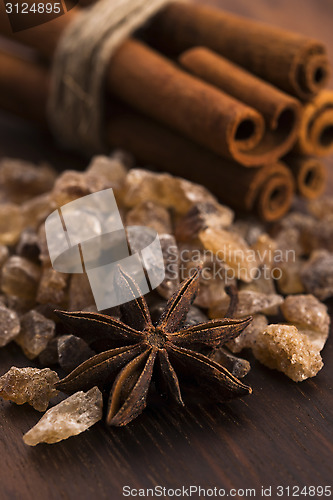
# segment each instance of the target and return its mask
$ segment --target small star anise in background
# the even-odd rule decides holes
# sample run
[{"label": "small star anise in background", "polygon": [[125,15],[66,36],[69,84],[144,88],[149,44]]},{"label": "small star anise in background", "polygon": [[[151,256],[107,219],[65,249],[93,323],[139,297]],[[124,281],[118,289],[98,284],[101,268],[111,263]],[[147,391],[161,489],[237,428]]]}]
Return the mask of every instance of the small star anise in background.
[{"label": "small star anise in background", "polygon": [[[168,395],[178,403],[184,405],[177,373],[194,381],[203,390],[214,394],[217,400],[224,401],[251,393],[251,388],[241,382],[222,366],[198,351],[201,347],[213,349],[238,336],[250,322],[252,318],[238,320],[226,318],[206,322],[186,328],[182,328],[190,307],[194,300],[199,288],[199,273],[198,269],[192,277],[183,282],[178,290],[168,302],[159,322],[154,326],[144,297],[137,298],[121,307],[123,321],[98,313],[56,311],[62,320],[75,330],[76,335],[82,338],[96,351],[102,351],[81,364],[57,384],[57,389],[70,394],[80,390],[87,390],[96,385],[101,389],[110,388],[110,392],[106,419],[108,424],[117,426],[126,425],[142,412],[146,405],[148,390],[153,378],[160,392]],[[120,269],[116,285],[125,287],[133,293],[133,297],[141,294],[135,282]]]}]

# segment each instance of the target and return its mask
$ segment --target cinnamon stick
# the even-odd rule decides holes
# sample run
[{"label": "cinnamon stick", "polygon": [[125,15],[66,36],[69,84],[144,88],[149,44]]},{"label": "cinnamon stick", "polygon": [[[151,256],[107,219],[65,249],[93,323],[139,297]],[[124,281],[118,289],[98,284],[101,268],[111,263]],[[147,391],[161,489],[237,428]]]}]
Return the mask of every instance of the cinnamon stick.
[{"label": "cinnamon stick", "polygon": [[312,101],[305,104],[302,115],[298,138],[293,152],[303,155],[315,155],[321,157],[329,155],[333,152],[333,91],[328,90],[324,90]]},{"label": "cinnamon stick", "polygon": [[[5,37],[35,49],[45,59],[52,59],[61,35],[68,25],[76,18],[79,11],[78,7],[68,11],[66,14],[36,26],[31,29],[27,29],[13,33],[7,17],[4,13],[0,17],[0,34]],[[35,2],[34,0],[27,0],[26,2],[30,8]]]},{"label": "cinnamon stick", "polygon": [[[109,91],[146,115],[168,126],[222,156],[233,159],[246,166],[258,166],[275,161],[290,149],[295,139],[299,121],[299,106],[296,101],[263,82],[259,92],[252,92],[258,82],[251,80],[255,78],[232,65],[224,69],[222,60],[219,75],[219,89],[183,71],[170,61],[137,40],[128,39],[119,48],[110,60],[106,84]],[[63,16],[48,23],[52,35],[45,44],[46,35],[45,27],[39,26],[33,29],[32,37],[26,32],[16,34],[15,38],[36,48],[43,54],[52,58],[56,45],[68,23],[73,21],[78,12],[70,11],[69,15]],[[240,92],[231,96],[229,91],[234,85],[221,85],[223,69],[231,70],[231,78],[233,82],[245,79],[248,86],[238,85]],[[206,53],[205,57],[213,68],[215,61]],[[251,93],[256,94],[256,99],[245,98]],[[264,118],[269,129],[265,134]],[[183,60],[184,64],[190,57],[185,54]],[[255,109],[257,104],[264,117]],[[265,98],[260,97],[261,90]]]},{"label": "cinnamon stick", "polygon": [[[135,112],[122,110],[114,113],[106,127],[107,136],[110,147],[122,147],[133,152],[139,160],[170,172],[176,175],[183,176],[205,185],[221,198],[224,202],[237,209],[248,212],[253,210],[264,220],[275,220],[283,216],[290,208],[294,187],[292,174],[280,161],[261,168],[246,168],[236,163],[228,161],[146,117]],[[8,85],[1,86],[3,80],[0,77],[0,106],[5,107],[12,112],[45,124],[45,115],[49,80],[47,69],[32,61],[28,61],[0,52],[0,67],[6,68]],[[22,84],[22,74],[27,74],[26,86],[20,100],[16,99],[16,92]],[[34,93],[30,87],[33,81]]]},{"label": "cinnamon stick", "polygon": [[212,51],[203,47],[196,47],[187,51],[180,55],[179,60],[180,64],[193,74],[260,112],[265,120],[266,131],[261,140],[251,151],[245,152],[239,149],[234,152],[234,158],[245,165],[249,153],[252,159],[256,158],[256,164],[269,163],[273,158],[279,158],[289,151],[296,140],[299,127],[301,106],[297,100]]},{"label": "cinnamon stick", "polygon": [[275,162],[259,169],[255,168],[246,168],[236,163],[223,159],[171,130],[131,110],[122,111],[112,115],[107,127],[107,134],[110,146],[120,148],[125,148],[133,153],[142,164],[151,165],[157,168],[189,179],[193,181],[204,185],[214,193],[223,202],[239,211],[256,213],[260,218],[266,221],[276,220],[283,216],[290,208],[294,192],[294,183],[292,174],[282,162]]},{"label": "cinnamon stick", "polygon": [[323,44],[316,40],[231,14],[212,7],[190,3],[182,3],[172,2],[160,11],[154,18],[147,28],[145,35],[149,42],[170,53],[179,54],[189,48],[199,45],[205,46],[247,69],[258,76],[272,83],[285,91],[305,100],[310,99],[318,93],[327,83],[329,76],[329,64],[326,50]]},{"label": "cinnamon stick", "polygon": [[[247,165],[256,165],[261,163],[254,157],[245,154],[261,141],[264,131],[264,121],[258,112],[235,99],[183,71],[170,61],[135,39],[128,39],[116,51],[110,61],[106,84],[110,92],[145,114],[169,126],[220,155],[232,158],[240,149],[245,155],[238,160]],[[37,27],[31,40],[27,33],[20,34],[19,39],[51,57],[56,47],[56,43],[69,22],[66,15],[49,22],[52,33],[51,41],[45,42],[45,30]],[[270,158],[272,161],[278,157],[273,152]],[[72,10],[70,20],[76,16]]]},{"label": "cinnamon stick", "polygon": [[34,121],[43,126],[47,126],[46,113],[47,98],[49,91],[49,76],[47,68],[33,61],[26,60],[5,52],[0,52],[0,66],[2,70],[0,80],[0,107],[21,117]]},{"label": "cinnamon stick", "polygon": [[[132,39],[127,39],[113,56],[109,68],[108,77],[108,89],[115,95],[146,115],[157,120],[216,153],[222,156],[236,159],[246,166],[264,164],[267,158],[257,158],[252,155],[252,149],[260,142],[264,132],[264,121],[258,112],[223,92],[183,71],[170,61],[143,44]],[[279,155],[272,151],[269,156],[273,161]]]},{"label": "cinnamon stick", "polygon": [[327,170],[324,164],[320,160],[316,158],[288,155],[284,160],[290,169],[294,177],[296,185],[296,192],[302,197],[309,200],[317,199],[325,190],[327,178]]}]

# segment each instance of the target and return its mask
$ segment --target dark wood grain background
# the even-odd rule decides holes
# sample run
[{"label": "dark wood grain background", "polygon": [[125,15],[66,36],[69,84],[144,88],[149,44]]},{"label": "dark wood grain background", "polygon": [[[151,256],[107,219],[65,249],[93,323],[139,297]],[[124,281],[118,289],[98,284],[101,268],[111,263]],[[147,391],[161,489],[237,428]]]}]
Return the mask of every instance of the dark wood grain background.
[{"label": "dark wood grain background", "polygon": [[[122,489],[126,484],[132,488],[152,488],[158,485],[170,488],[197,486],[204,488],[255,488],[257,498],[261,498],[261,486],[273,486],[272,498],[277,498],[276,486],[332,485],[333,472],[333,394],[332,389],[333,337],[328,340],[323,353],[325,366],[316,378],[297,384],[277,372],[264,368],[251,358],[252,370],[247,379],[254,389],[253,396],[224,405],[190,407],[178,410],[164,406],[151,408],[126,428],[106,428],[101,422],[84,434],[55,445],[40,445],[32,449],[23,444],[22,435],[37,422],[41,415],[26,405],[22,407],[1,401],[0,434],[0,499],[79,499],[106,498],[114,500],[122,498]],[[333,0],[206,0],[228,10],[295,30],[320,39],[327,43],[333,64]],[[0,157],[6,155],[36,160],[48,160],[59,168],[79,168],[84,166],[83,159],[59,151],[46,133],[19,119],[0,112]],[[26,366],[27,362],[15,345],[0,350],[0,370],[2,374],[13,365]],[[333,194],[333,173],[331,164],[329,193]],[[233,498],[245,498],[241,491]],[[197,494],[193,498],[204,497]]]}]

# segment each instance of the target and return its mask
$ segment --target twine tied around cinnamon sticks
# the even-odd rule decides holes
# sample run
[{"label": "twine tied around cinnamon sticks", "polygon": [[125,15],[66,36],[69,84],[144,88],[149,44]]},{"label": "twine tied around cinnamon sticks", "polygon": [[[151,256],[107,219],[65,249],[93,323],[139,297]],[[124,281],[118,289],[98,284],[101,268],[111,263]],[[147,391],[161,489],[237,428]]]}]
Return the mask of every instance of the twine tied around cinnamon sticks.
[{"label": "twine tied around cinnamon sticks", "polygon": [[92,152],[107,150],[103,137],[104,99],[105,74],[110,57],[119,45],[136,29],[170,0],[99,0],[96,4],[83,9],[77,17],[67,27],[61,37],[54,56],[52,68],[51,92],[49,96],[48,111],[49,122],[52,130],[60,142],[69,147],[80,150],[86,150]]},{"label": "twine tied around cinnamon sticks", "polygon": [[[226,203],[243,211],[257,212],[263,220],[276,220],[289,209],[295,189],[305,198],[315,198],[325,188],[325,170],[321,162],[304,155],[326,155],[333,151],[332,92],[320,93],[329,76],[329,66],[325,48],[320,42],[200,5],[162,0],[100,0],[93,7],[61,17],[53,28],[54,45],[46,47],[47,55],[53,61],[51,97],[47,87],[48,74],[40,67],[24,60],[25,69],[34,82],[38,81],[39,95],[45,96],[29,114],[44,115],[47,99],[51,124],[57,138],[76,149],[97,152],[112,147],[122,147],[131,151],[140,162],[189,178],[206,185]],[[0,54],[7,66],[10,84],[6,88],[28,96],[29,92],[17,83],[16,73],[22,63]],[[45,35],[36,32],[32,40],[23,34],[20,39],[45,53]],[[113,110],[106,118],[104,110],[111,101]],[[139,26],[141,32],[134,39],[128,36]],[[12,111],[23,113],[16,108],[12,102]]]}]

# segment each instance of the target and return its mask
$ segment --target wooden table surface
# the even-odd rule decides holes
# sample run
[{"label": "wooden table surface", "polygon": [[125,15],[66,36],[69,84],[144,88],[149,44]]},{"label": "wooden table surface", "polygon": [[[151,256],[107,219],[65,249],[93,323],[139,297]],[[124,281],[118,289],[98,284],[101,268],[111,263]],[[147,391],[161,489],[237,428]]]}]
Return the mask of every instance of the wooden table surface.
[{"label": "wooden table surface", "polygon": [[[234,498],[245,498],[247,488],[255,488],[257,498],[261,498],[261,487],[273,487],[271,498],[278,498],[276,486],[328,486],[332,484],[333,434],[333,394],[332,390],[333,358],[333,336],[323,350],[324,368],[315,379],[296,384],[283,375],[261,366],[251,358],[252,370],[247,378],[254,390],[252,396],[223,405],[189,407],[184,409],[171,409],[166,406],[149,408],[136,420],[125,428],[106,428],[101,422],[84,434],[55,445],[40,445],[32,449],[23,444],[22,435],[38,421],[40,414],[28,406],[22,407],[1,401],[0,436],[0,499],[79,499],[106,498],[114,500],[123,498],[122,489],[126,485],[132,488],[151,488],[158,486],[175,489],[183,487],[224,488],[227,494],[231,488],[240,489],[238,493],[230,491]],[[225,0],[206,1],[229,10],[273,23],[319,38],[327,43],[333,64],[333,5],[332,0]],[[60,168],[84,167],[83,159],[58,151],[47,135],[29,124],[0,112],[0,157],[7,155],[36,160],[48,160]],[[0,350],[1,374],[13,365],[26,366],[27,362],[15,345]],[[333,173],[331,168],[329,192],[333,194]],[[191,495],[194,498],[205,498],[203,493]]]}]

